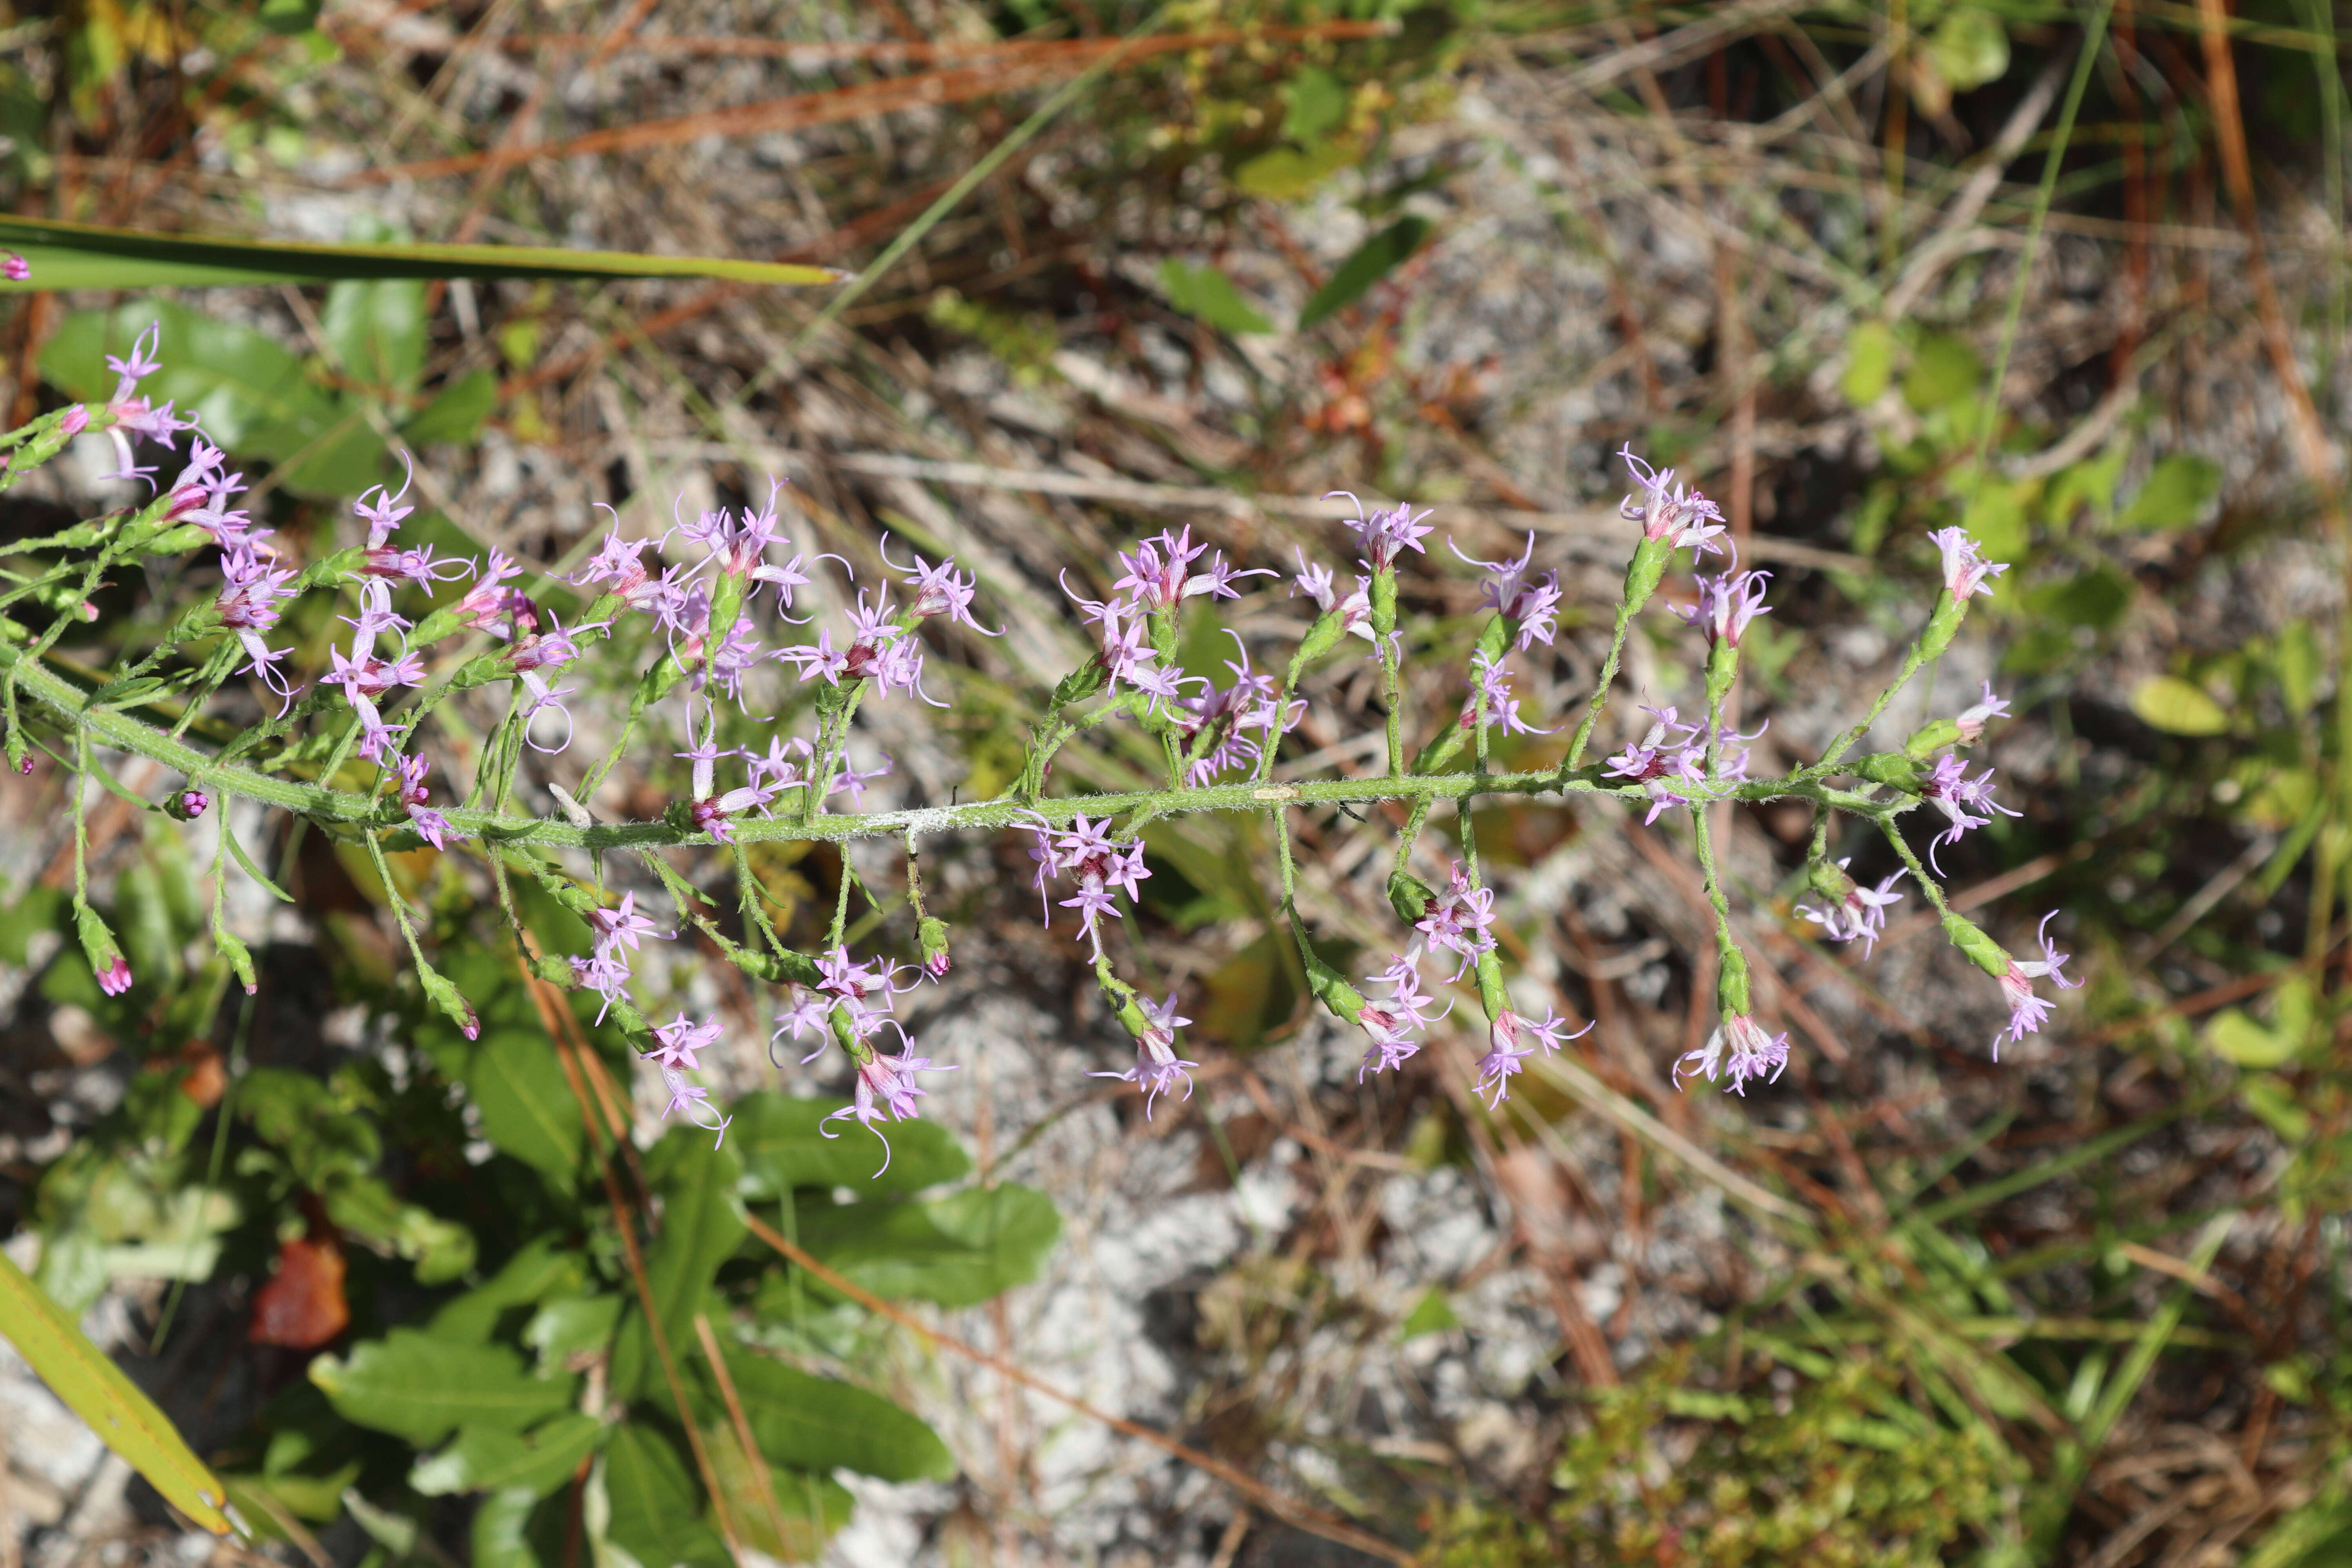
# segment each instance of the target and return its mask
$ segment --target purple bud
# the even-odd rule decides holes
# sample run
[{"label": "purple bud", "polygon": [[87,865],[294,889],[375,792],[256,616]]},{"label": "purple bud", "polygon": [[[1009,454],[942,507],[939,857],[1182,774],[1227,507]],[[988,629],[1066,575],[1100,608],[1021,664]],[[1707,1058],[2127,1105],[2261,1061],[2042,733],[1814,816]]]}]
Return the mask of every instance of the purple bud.
[{"label": "purple bud", "polygon": [[30,264],[21,256],[12,252],[7,254],[4,261],[0,261],[0,274],[4,274],[8,280],[20,282],[28,280],[31,275]]},{"label": "purple bud", "polygon": [[89,416],[87,405],[77,405],[67,410],[61,421],[59,427],[63,435],[69,437],[78,435],[88,426]]},{"label": "purple bud", "polygon": [[165,813],[180,821],[192,821],[201,816],[208,808],[211,803],[208,795],[201,788],[191,786],[167,801],[164,806]]},{"label": "purple bud", "polygon": [[120,995],[129,991],[133,984],[131,969],[125,958],[118,954],[110,967],[96,977],[102,992],[110,996]]},{"label": "purple bud", "polygon": [[944,977],[950,971],[951,964],[950,955],[945,950],[925,955],[922,966],[924,973],[931,980],[936,981]]}]

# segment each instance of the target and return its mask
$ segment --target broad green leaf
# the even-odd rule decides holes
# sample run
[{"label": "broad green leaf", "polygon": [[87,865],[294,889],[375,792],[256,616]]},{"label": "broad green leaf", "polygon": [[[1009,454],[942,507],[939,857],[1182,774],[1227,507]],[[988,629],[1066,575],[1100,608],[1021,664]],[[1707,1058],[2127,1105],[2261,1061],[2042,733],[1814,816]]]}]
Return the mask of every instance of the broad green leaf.
[{"label": "broad green leaf", "polygon": [[438,1452],[417,1459],[409,1475],[410,1485],[422,1495],[440,1496],[469,1492],[522,1490],[542,1497],[572,1476],[582,1459],[600,1447],[611,1429],[589,1415],[569,1411],[554,1416],[525,1433],[478,1427],[462,1428],[456,1441]]},{"label": "broad green leaf", "polygon": [[1891,378],[1896,346],[1893,331],[1882,321],[1869,321],[1857,324],[1847,342],[1847,365],[1841,377],[1841,389],[1848,401],[1858,408],[1869,405],[1884,393]]},{"label": "broad green leaf", "polygon": [[2176,676],[2156,676],[2142,681],[2131,694],[2130,706],[2135,714],[2152,727],[2171,733],[2193,736],[2223,734],[2229,727],[2229,716],[2220,704],[2200,688]]},{"label": "broad green leaf", "polygon": [[425,355],[425,283],[416,279],[384,279],[369,281],[343,280],[331,286],[320,314],[321,333],[338,363],[333,367],[349,382],[377,395],[412,389],[421,373]]},{"label": "broad green leaf", "polygon": [[[887,1480],[949,1479],[958,1472],[955,1461],[940,1439],[922,1420],[881,1395],[836,1380],[812,1375],[760,1355],[728,1348],[726,1362],[761,1453],[775,1463],[816,1471],[840,1468]],[[722,1420],[728,1415],[704,1360],[696,1356],[697,1401],[709,1421]]]},{"label": "broad green leaf", "polygon": [[569,1375],[541,1377],[528,1371],[519,1354],[501,1346],[468,1344],[409,1329],[394,1329],[385,1339],[359,1343],[345,1359],[321,1355],[310,1363],[309,1376],[345,1418],[362,1426],[394,1434],[420,1447],[438,1442],[461,1426],[515,1431],[572,1405],[578,1379]]},{"label": "broad green leaf", "polygon": [[1273,330],[1272,323],[1252,308],[1228,276],[1212,264],[1192,265],[1172,258],[1163,260],[1160,277],[1172,307],[1229,334],[1266,333]]},{"label": "broad green leaf", "polygon": [[1347,257],[1303,307],[1298,324],[1302,331],[1311,328],[1359,299],[1418,250],[1432,229],[1429,221],[1409,214],[1370,237]]},{"label": "broad green leaf", "polygon": [[1347,89],[1339,79],[1328,71],[1314,66],[1304,66],[1279,90],[1286,107],[1281,133],[1285,139],[1305,147],[1338,128],[1346,118],[1348,106]]},{"label": "broad green leaf", "polygon": [[452,382],[401,428],[404,439],[415,443],[445,442],[468,446],[478,438],[481,429],[496,405],[498,381],[489,370],[478,368]]},{"label": "broad green leaf", "polygon": [[969,1190],[931,1201],[887,1201],[803,1205],[799,1214],[800,1245],[874,1294],[892,1299],[913,1298],[948,1306],[972,1305],[1034,1278],[1059,1234],[1059,1217],[1049,1198],[1032,1188],[1008,1184]]},{"label": "broad green leaf", "polygon": [[1358,150],[1344,140],[1319,142],[1304,150],[1281,145],[1244,162],[1234,173],[1234,183],[1244,192],[1270,200],[1289,201],[1307,195],[1328,176],[1355,161]]},{"label": "broad green leaf", "polygon": [[1927,41],[1927,51],[1939,79],[1955,91],[1965,91],[1998,79],[2009,68],[2010,43],[2002,18],[1988,11],[1966,5],[1947,13]]},{"label": "broad green leaf", "polygon": [[576,1183],[586,1143],[581,1114],[555,1050],[542,1033],[511,1029],[486,1031],[482,1039],[466,1046],[461,1065],[454,1071],[482,1114],[482,1135],[499,1149],[534,1168],[560,1190],[569,1192]]},{"label": "broad green leaf", "polygon": [[1975,353],[1964,342],[1948,335],[1934,334],[1923,339],[1914,355],[1912,364],[1903,382],[1903,398],[1915,410],[1924,414],[1973,397],[1984,371]]},{"label": "broad green leaf", "polygon": [[624,1302],[618,1294],[584,1297],[565,1296],[545,1303],[522,1330],[521,1342],[539,1355],[542,1367],[557,1366],[571,1354],[601,1349],[611,1340]]},{"label": "broad green leaf", "polygon": [[537,1493],[520,1489],[492,1493],[478,1504],[471,1527],[471,1563],[474,1568],[536,1568],[555,1559],[542,1554],[532,1536],[533,1515],[541,1501]]},{"label": "broad green leaf", "polygon": [[2254,1068],[2274,1068],[2289,1062],[2300,1052],[2301,1037],[2286,1031],[2269,1029],[2241,1010],[2230,1007],[2215,1015],[2203,1030],[2206,1043],[2217,1055],[2241,1067]]},{"label": "broad green leaf", "polygon": [[721,1539],[701,1519],[703,1498],[677,1444],[655,1427],[636,1420],[618,1426],[607,1446],[602,1468],[610,1510],[605,1534],[646,1568],[692,1564],[694,1568],[733,1568]]},{"label": "broad green leaf", "polygon": [[530,1240],[492,1279],[445,1304],[430,1321],[428,1331],[437,1337],[464,1342],[481,1342],[490,1339],[502,1314],[512,1309],[533,1305],[554,1294],[577,1289],[586,1279],[581,1254],[566,1248],[557,1237],[541,1236]]},{"label": "broad green leaf", "polygon": [[2133,590],[2130,580],[2111,567],[2102,564],[2069,579],[2037,586],[2025,595],[2025,605],[2037,616],[2048,617],[2072,626],[2081,626],[2101,631],[2112,629],[2132,605]]},{"label": "broad green leaf", "polygon": [[400,243],[325,244],[172,235],[10,216],[0,216],[0,247],[24,256],[33,270],[26,282],[0,282],[0,291],[109,289],[385,279],[706,278],[756,284],[803,285],[837,281],[845,275],[832,268],[723,258],[668,257],[553,247]]},{"label": "broad green leaf", "polygon": [[64,1310],[47,1297],[4,1254],[0,1254],[0,1329],[60,1401],[82,1418],[97,1436],[192,1521],[216,1534],[227,1534],[230,1525],[221,1509],[227,1497],[224,1485],[192,1452],[168,1419],[80,1330]]},{"label": "broad green leaf", "polygon": [[[675,1127],[647,1156],[648,1177],[663,1198],[661,1230],[647,1252],[646,1271],[650,1298],[673,1354],[684,1357],[696,1342],[693,1316],[700,1310],[719,1268],[747,1234],[740,1200],[741,1162],[734,1146],[711,1147],[709,1133],[697,1127]],[[627,1313],[615,1338],[610,1366],[610,1385],[616,1397],[632,1398],[662,1377],[640,1306]]]},{"label": "broad green leaf", "polygon": [[2119,516],[2120,523],[2149,531],[2186,529],[2198,523],[2220,488],[2222,474],[2217,463],[2196,454],[2176,453],[2158,461],[2146,482]]},{"label": "broad green leaf", "polygon": [[863,1194],[907,1193],[963,1177],[971,1168],[969,1156],[944,1128],[924,1121],[891,1124],[891,1163],[877,1175],[880,1151],[868,1138],[836,1134],[829,1139],[819,1132],[821,1120],[846,1103],[834,1099],[797,1099],[765,1089],[743,1096],[734,1103],[726,1147],[740,1153],[746,1195],[755,1201],[775,1199],[797,1188],[850,1187]]},{"label": "broad green leaf", "polygon": [[765,1495],[758,1474],[730,1422],[716,1422],[702,1428],[714,1479],[742,1543],[782,1563],[816,1562],[827,1539],[847,1522],[855,1504],[850,1493],[831,1477],[768,1463]]}]

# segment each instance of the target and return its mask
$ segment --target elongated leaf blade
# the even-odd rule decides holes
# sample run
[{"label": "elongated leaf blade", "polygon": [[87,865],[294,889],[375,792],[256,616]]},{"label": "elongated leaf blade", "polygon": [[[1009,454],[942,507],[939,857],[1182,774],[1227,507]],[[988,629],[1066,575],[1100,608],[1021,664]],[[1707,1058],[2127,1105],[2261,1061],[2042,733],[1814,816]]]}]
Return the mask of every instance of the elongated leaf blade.
[{"label": "elongated leaf blade", "polygon": [[226,1496],[224,1485],[191,1451],[169,1420],[79,1329],[73,1320],[6,1257],[0,1253],[0,1329],[56,1394],[184,1515],[215,1534],[227,1534],[231,1524],[222,1510]]},{"label": "elongated leaf blade", "polygon": [[396,279],[555,279],[701,278],[754,284],[806,285],[835,282],[846,276],[834,268],[730,258],[653,256],[557,247],[400,243],[330,244],[175,235],[7,216],[0,217],[0,247],[23,256],[32,268],[28,280],[0,281],[0,291],[132,289]]},{"label": "elongated leaf blade", "polygon": [[1360,298],[1388,274],[1411,258],[1420,247],[1432,228],[1429,221],[1409,214],[1366,239],[1339,266],[1303,307],[1298,324],[1301,331],[1308,330]]}]

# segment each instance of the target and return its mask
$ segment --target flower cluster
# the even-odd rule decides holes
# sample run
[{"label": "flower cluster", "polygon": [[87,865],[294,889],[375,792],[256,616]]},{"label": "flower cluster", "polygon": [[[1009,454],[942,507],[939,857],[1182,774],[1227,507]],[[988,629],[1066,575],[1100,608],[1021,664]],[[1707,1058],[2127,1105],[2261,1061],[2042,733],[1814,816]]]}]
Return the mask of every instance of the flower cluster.
[{"label": "flower cluster", "polygon": [[[1154,640],[1155,621],[1164,628],[1170,613],[1185,598],[1237,599],[1236,581],[1266,573],[1235,571],[1223,553],[1192,542],[1189,526],[1178,532],[1165,531],[1118,557],[1124,574],[1112,584],[1112,597],[1104,601],[1087,600],[1069,589],[1066,572],[1062,586],[1099,637],[1098,661],[1106,674],[1108,689],[1115,691],[1123,684],[1146,696],[1148,711],[1158,711],[1161,703],[1182,705],[1187,679],[1175,666],[1167,639]],[[1205,554],[1209,557],[1203,570],[1193,571],[1193,563]]]},{"label": "flower cluster", "polygon": [[1392,956],[1391,963],[1370,980],[1387,988],[1390,995],[1360,1005],[1357,1021],[1370,1041],[1359,1069],[1360,1083],[1367,1073],[1380,1073],[1399,1068],[1419,1052],[1422,1043],[1414,1037],[1451,1012],[1453,1004],[1433,1016],[1433,998],[1423,990],[1414,952]]},{"label": "flower cluster", "polygon": [[1121,1072],[1091,1072],[1089,1076],[1135,1083],[1144,1091],[1147,1121],[1150,1119],[1155,1100],[1180,1080],[1184,1084],[1184,1099],[1191,1099],[1192,1082],[1188,1070],[1200,1065],[1175,1056],[1175,1030],[1193,1021],[1177,1014],[1176,995],[1172,993],[1161,1003],[1140,999],[1138,1005],[1147,1026],[1136,1037],[1137,1065]]},{"label": "flower cluster", "polygon": [[[1750,753],[1746,743],[1761,735],[1763,730],[1744,733],[1680,721],[1676,706],[1658,708],[1644,706],[1642,710],[1652,714],[1654,721],[1643,737],[1609,759],[1603,775],[1641,784],[1651,804],[1644,823],[1653,823],[1669,806],[1685,806],[1712,797],[1712,786],[1746,780]],[[1712,773],[1706,761],[1711,745],[1716,754]]]},{"label": "flower cluster", "polygon": [[[1055,831],[1043,818],[1024,827],[1034,837],[1030,854],[1036,866],[1033,884],[1044,906],[1049,898],[1048,879],[1067,876],[1076,883],[1073,897],[1060,900],[1061,907],[1076,909],[1096,960],[1102,959],[1100,920],[1104,915],[1121,919],[1113,892],[1124,890],[1131,900],[1139,895],[1139,882],[1151,876],[1144,862],[1144,845],[1139,838],[1122,845],[1110,839],[1108,819],[1094,823],[1079,814],[1066,830]],[[1050,909],[1045,909],[1045,923],[1051,925]]]},{"label": "flower cluster", "polygon": [[1523,1070],[1521,1064],[1539,1044],[1548,1057],[1557,1052],[1567,1042],[1582,1037],[1594,1027],[1592,1022],[1572,1031],[1549,1009],[1542,1021],[1532,1020],[1507,1007],[1496,1015],[1490,1025],[1488,1051],[1477,1060],[1475,1089],[1495,1110],[1508,1095],[1508,1079]]},{"label": "flower cluster", "polygon": [[1862,939],[1866,957],[1884,929],[1887,909],[1904,898],[1891,890],[1904,874],[1899,871],[1885,876],[1874,889],[1861,887],[1844,874],[1852,857],[1836,860],[1833,876],[1816,871],[1815,881],[1823,892],[1824,903],[1818,906],[1801,903],[1794,906],[1796,914],[1822,927],[1824,937],[1838,943]]},{"label": "flower cluster", "polygon": [[652,1032],[657,1045],[643,1055],[658,1068],[670,1097],[662,1115],[666,1117],[682,1112],[695,1124],[718,1134],[720,1143],[730,1120],[708,1102],[708,1090],[684,1078],[685,1072],[699,1069],[698,1053],[716,1045],[723,1030],[716,1018],[698,1024],[680,1014],[670,1024],[656,1026]]},{"label": "flower cluster", "polygon": [[1789,1062],[1788,1034],[1771,1034],[1748,1014],[1738,1012],[1724,1019],[1701,1048],[1685,1054],[1675,1064],[1674,1078],[1679,1086],[1687,1078],[1725,1079],[1727,1089],[1744,1093],[1747,1083],[1755,1079],[1776,1081]]},{"label": "flower cluster", "polygon": [[2013,1043],[2042,1028],[2055,1005],[2036,995],[2031,986],[2032,979],[2048,977],[2059,989],[2072,989],[2082,984],[2065,977],[2062,969],[2071,955],[2059,953],[2047,937],[2047,926],[2057,913],[2053,910],[2045,915],[2036,933],[2043,956],[2032,961],[2011,960],[2006,973],[2000,979],[2004,1002],[2011,1011],[2008,1026],[1994,1035],[1992,1045],[1994,1059],[1998,1061],[2000,1046],[2004,1038]]},{"label": "flower cluster", "polygon": [[667,941],[675,934],[657,931],[656,921],[635,910],[635,894],[625,891],[617,908],[594,910],[586,916],[593,932],[592,952],[585,958],[575,955],[569,958],[575,985],[596,992],[604,1000],[596,1020],[600,1025],[614,1001],[625,996],[631,972],[629,954],[637,951],[642,938],[652,935]]},{"label": "flower cluster", "polygon": [[1705,552],[1720,549],[1717,542],[1727,531],[1720,509],[1696,489],[1675,482],[1674,468],[1656,469],[1631,451],[1629,445],[1619,453],[1633,479],[1640,495],[1629,494],[1620,502],[1620,516],[1640,524],[1645,540]]}]

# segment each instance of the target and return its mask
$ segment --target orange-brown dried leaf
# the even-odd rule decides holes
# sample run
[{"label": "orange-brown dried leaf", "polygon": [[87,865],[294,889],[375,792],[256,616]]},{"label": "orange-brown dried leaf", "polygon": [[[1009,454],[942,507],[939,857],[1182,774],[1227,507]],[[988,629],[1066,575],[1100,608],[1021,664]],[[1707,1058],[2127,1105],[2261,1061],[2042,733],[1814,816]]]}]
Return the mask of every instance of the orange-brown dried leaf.
[{"label": "orange-brown dried leaf", "polygon": [[248,1338],[252,1342],[312,1350],[331,1341],[348,1325],[350,1314],[344,1289],[346,1263],[339,1243],[331,1237],[281,1242],[278,1270],[256,1295]]}]

